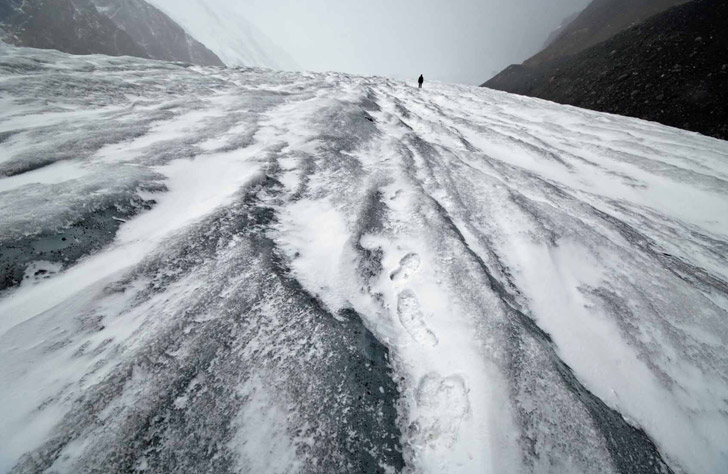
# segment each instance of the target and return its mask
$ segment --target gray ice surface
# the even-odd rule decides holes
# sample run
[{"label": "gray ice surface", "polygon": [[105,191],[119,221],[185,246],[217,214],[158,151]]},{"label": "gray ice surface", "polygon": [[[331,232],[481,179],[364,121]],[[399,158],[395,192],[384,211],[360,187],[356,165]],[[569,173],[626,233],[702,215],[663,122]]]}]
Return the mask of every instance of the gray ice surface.
[{"label": "gray ice surface", "polygon": [[0,51],[0,270],[0,472],[526,472],[697,473],[726,472],[728,418],[728,143],[653,124],[480,89],[434,83],[420,91],[410,84],[374,77],[198,67],[128,58],[74,57],[55,52],[3,47]]}]

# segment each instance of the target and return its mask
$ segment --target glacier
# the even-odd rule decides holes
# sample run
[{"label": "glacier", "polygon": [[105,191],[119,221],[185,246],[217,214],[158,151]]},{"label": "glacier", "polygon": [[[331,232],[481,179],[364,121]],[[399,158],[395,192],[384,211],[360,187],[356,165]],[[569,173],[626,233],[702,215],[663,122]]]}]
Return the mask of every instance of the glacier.
[{"label": "glacier", "polygon": [[0,349],[0,472],[149,472],[676,473],[728,473],[728,143],[649,122],[593,112],[480,88],[427,82],[425,88],[381,77],[194,66],[132,58],[80,56],[0,45]]}]

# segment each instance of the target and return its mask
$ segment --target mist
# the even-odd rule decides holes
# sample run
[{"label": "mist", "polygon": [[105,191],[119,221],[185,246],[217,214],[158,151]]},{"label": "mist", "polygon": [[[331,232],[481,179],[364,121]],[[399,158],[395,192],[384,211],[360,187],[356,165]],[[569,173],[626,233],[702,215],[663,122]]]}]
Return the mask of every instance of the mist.
[{"label": "mist", "polygon": [[369,75],[381,75],[404,79],[416,77],[421,73],[428,79],[471,84],[480,84],[508,65],[520,62],[539,51],[547,37],[565,17],[585,7],[590,0],[453,0],[446,2],[439,0],[371,0],[367,2],[314,0],[303,2],[291,0],[210,0],[210,4],[226,3],[225,7],[237,9],[274,42],[286,51],[305,70],[323,71],[332,70]]}]

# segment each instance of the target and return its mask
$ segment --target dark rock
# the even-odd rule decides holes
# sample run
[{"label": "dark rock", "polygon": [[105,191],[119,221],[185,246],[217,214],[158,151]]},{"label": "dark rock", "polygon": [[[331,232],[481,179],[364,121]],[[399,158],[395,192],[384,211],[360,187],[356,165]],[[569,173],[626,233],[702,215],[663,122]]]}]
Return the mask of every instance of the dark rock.
[{"label": "dark rock", "polygon": [[[575,54],[585,50],[610,38],[624,30],[670,8],[687,2],[689,0],[595,0],[566,25],[561,27],[558,32],[543,51],[526,61],[526,65],[532,66],[563,57]],[[620,48],[613,48],[611,54],[617,54]]]},{"label": "dark rock", "polygon": [[116,26],[110,19],[100,14],[89,0],[28,0],[14,9],[8,8],[3,10],[2,26],[5,31],[4,40],[18,46],[25,46],[43,49],[55,49],[72,54],[103,54],[115,56],[125,55],[141,57],[149,57],[142,48],[127,33]]},{"label": "dark rock", "polygon": [[72,54],[103,54],[113,56],[129,56],[172,61],[180,61],[203,65],[225,66],[221,60],[203,45],[185,33],[183,29],[166,15],[143,0],[25,0],[0,1],[0,37],[5,41],[15,45],[46,49],[55,49]]},{"label": "dark rock", "polygon": [[[600,111],[642,118],[728,140],[728,64],[724,64],[728,54],[728,30],[725,26],[725,20],[728,16],[728,2],[724,0],[695,0],[657,15],[625,31],[610,39],[577,54],[530,66],[526,63],[510,67],[483,85],[491,88]],[[642,91],[640,101],[629,100],[632,93],[638,90]],[[693,54],[697,37],[702,38],[699,54]],[[559,82],[549,80],[558,68]],[[661,103],[660,110],[648,104]],[[718,65],[722,65],[719,74],[714,74]],[[639,75],[632,75],[636,66],[639,70]],[[608,68],[612,72],[606,75],[601,72]],[[599,91],[595,96],[588,91]],[[659,51],[654,56],[650,51]]]}]

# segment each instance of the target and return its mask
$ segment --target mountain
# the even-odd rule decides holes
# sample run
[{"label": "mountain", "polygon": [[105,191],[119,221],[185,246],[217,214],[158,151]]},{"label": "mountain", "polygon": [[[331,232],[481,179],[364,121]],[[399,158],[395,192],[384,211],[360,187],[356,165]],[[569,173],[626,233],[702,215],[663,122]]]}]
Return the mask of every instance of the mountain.
[{"label": "mountain", "polygon": [[548,42],[547,48],[525,61],[524,65],[530,65],[534,66],[554,59],[575,54],[612,37],[618,33],[641,22],[654,15],[673,7],[687,2],[689,0],[594,0],[584,10],[573,18],[567,18],[562,29],[557,30],[558,34]]},{"label": "mountain", "polygon": [[129,57],[83,56],[0,45],[0,266],[8,285],[0,294],[0,472],[307,473],[485,473],[716,474],[728,467],[728,142],[645,121],[610,115],[477,87],[429,83],[424,88],[391,79],[332,73],[294,73],[251,68],[209,68]]},{"label": "mountain", "polygon": [[244,2],[217,2],[213,4],[207,0],[148,0],[154,5],[164,12],[213,51],[229,66],[251,66],[287,70],[298,69],[296,63],[280,48],[246,19]]},{"label": "mountain", "polygon": [[581,13],[581,11],[578,11],[564,18],[558,28],[551,32],[544,43],[543,48],[544,49],[548,47],[558,38],[563,34],[566,29]]},{"label": "mountain", "polygon": [[646,119],[728,140],[728,31],[725,26],[725,20],[728,16],[728,3],[724,0],[695,0],[652,17],[610,39],[577,54],[542,62],[528,61],[522,65],[511,66],[484,84],[486,87],[595,110]]},{"label": "mountain", "polygon": [[92,0],[99,11],[110,19],[120,28],[129,34],[145,51],[148,57],[154,59],[182,61],[202,65],[224,66],[223,62],[212,51],[185,32],[183,28],[158,9],[143,0]]},{"label": "mountain", "polygon": [[3,40],[12,44],[44,49],[56,49],[73,54],[103,54],[115,56],[124,55],[148,57],[142,47],[127,33],[121,29],[108,18],[98,12],[90,0],[27,0],[7,5],[2,12],[2,29],[4,33]]},{"label": "mountain", "polygon": [[21,6],[24,2],[24,0],[5,0],[0,3],[0,25],[4,23],[6,19],[15,13]]},{"label": "mountain", "polygon": [[224,66],[220,59],[200,43],[188,35],[166,15],[142,0],[27,0],[23,2],[13,1],[4,4],[0,12],[0,22],[4,40],[12,44],[45,49],[56,49],[73,54],[104,54],[114,56],[125,55],[164,60],[189,62],[204,65]]}]

